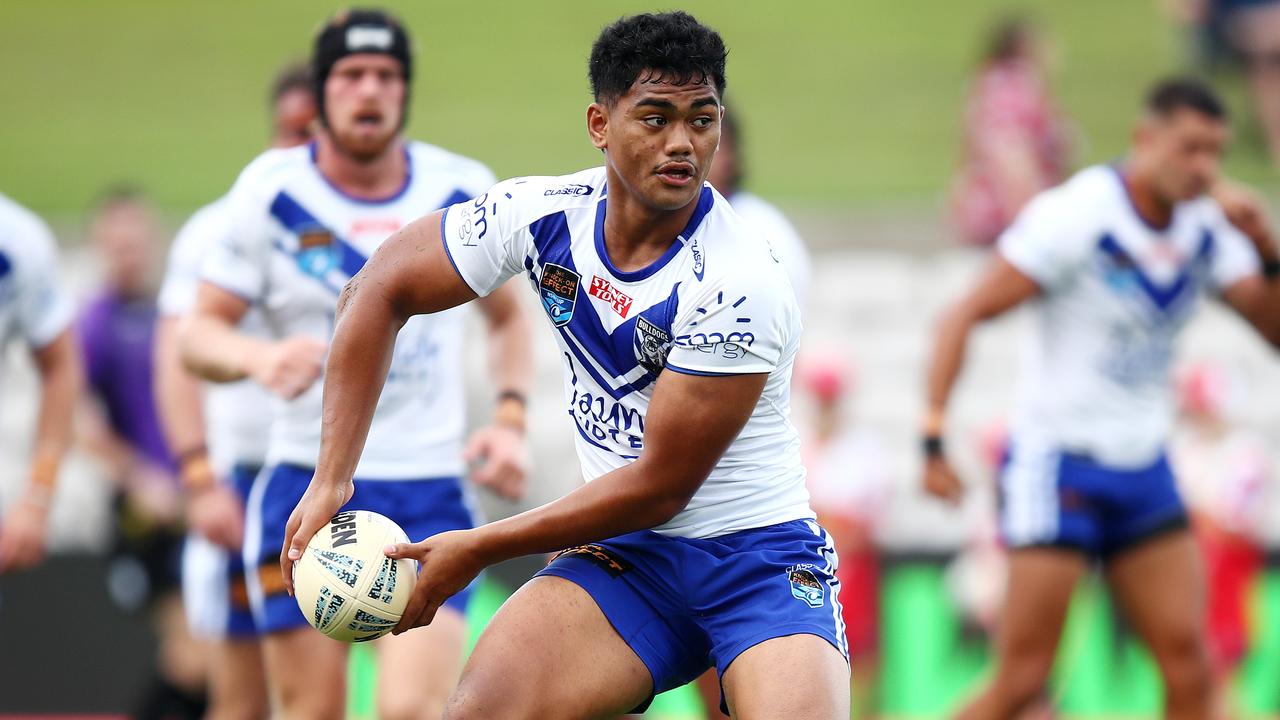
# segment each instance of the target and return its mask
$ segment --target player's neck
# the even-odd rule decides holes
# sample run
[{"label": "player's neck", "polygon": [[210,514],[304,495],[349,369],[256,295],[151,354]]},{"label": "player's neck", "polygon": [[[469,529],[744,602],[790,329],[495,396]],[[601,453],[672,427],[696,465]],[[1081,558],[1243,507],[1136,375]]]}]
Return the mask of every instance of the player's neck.
[{"label": "player's neck", "polygon": [[625,272],[632,272],[645,268],[663,256],[689,221],[697,207],[697,200],[676,211],[657,210],[640,202],[621,189],[621,181],[611,181],[611,187],[621,190],[616,192],[610,192],[606,199],[606,211],[604,227],[604,238],[610,261],[616,268]]},{"label": "player's neck", "polygon": [[1149,175],[1140,168],[1129,166],[1122,169],[1120,173],[1133,208],[1141,220],[1151,227],[1159,229],[1167,228],[1172,220],[1174,206],[1160,197]]},{"label": "player's neck", "polygon": [[409,169],[403,141],[400,137],[390,143],[384,152],[373,158],[358,158],[342,150],[329,135],[322,133],[317,139],[315,162],[317,169],[332,185],[345,194],[364,200],[381,200],[394,196],[404,187]]}]

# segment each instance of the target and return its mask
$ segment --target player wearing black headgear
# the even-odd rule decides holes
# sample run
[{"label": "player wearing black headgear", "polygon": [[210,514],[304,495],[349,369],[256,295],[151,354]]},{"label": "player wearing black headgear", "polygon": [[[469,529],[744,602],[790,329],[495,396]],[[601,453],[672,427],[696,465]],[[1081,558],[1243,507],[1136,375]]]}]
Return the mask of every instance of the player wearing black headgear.
[{"label": "player wearing black headgear", "polygon": [[[379,11],[360,10],[341,13],[318,30],[312,60],[322,125],[312,146],[268,152],[247,167],[228,196],[230,231],[204,261],[198,302],[182,338],[184,360],[193,371],[219,383],[248,377],[280,397],[271,428],[266,463],[246,504],[245,562],[260,571],[247,573],[247,593],[263,642],[268,681],[282,717],[341,718],[345,708],[346,647],[314,631],[272,571],[261,571],[280,557],[284,521],[305,490],[319,452],[321,395],[319,383],[339,292],[389,236],[418,215],[480,193],[494,181],[481,163],[402,136],[411,65],[408,36],[397,21]],[[464,404],[461,317],[414,318],[397,331],[397,350],[387,357],[394,379],[368,438],[370,445],[355,476],[350,508],[375,511],[398,523],[412,538],[473,525],[461,483],[469,461],[482,460],[468,475],[510,497],[518,496],[524,477],[523,396],[529,373],[527,329],[510,289],[490,296],[479,307],[497,348],[490,382],[498,401],[497,421],[472,435],[463,458],[466,423],[456,409]],[[459,676],[464,648],[466,593],[445,609],[430,632],[377,641],[379,660],[378,717],[435,719]],[[251,306],[262,308],[271,340],[244,336],[236,326]]]}]

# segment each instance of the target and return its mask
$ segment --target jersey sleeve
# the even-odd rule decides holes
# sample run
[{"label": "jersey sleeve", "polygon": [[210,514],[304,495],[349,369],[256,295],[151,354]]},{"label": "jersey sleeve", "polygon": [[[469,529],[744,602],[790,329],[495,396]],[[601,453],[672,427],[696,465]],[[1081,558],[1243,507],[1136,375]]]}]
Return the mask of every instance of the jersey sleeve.
[{"label": "jersey sleeve", "polygon": [[220,242],[227,229],[225,213],[218,211],[226,208],[220,204],[200,211],[185,223],[175,238],[169,253],[165,275],[157,301],[160,315],[177,316],[187,313],[194,304],[200,279],[201,261],[205,254],[215,243]]},{"label": "jersey sleeve", "polygon": [[223,230],[205,251],[199,265],[198,275],[200,280],[209,282],[252,303],[259,302],[265,293],[273,229],[263,182],[251,165],[237,181],[227,197]]},{"label": "jersey sleeve", "polygon": [[699,375],[726,375],[768,373],[778,368],[800,334],[799,312],[795,297],[782,271],[776,267],[757,267],[716,283],[699,283],[699,289],[682,300],[673,325],[674,337],[665,367],[676,372]]},{"label": "jersey sleeve", "polygon": [[1024,208],[997,241],[997,252],[1018,270],[1033,279],[1042,290],[1051,291],[1063,286],[1085,262],[1088,249],[1088,233],[1080,233],[1081,225],[1078,215],[1087,203],[1074,203],[1065,186],[1038,195]]},{"label": "jersey sleeve", "polygon": [[1215,291],[1220,293],[1241,279],[1260,273],[1260,260],[1251,241],[1230,223],[1219,209],[1215,207],[1213,229],[1214,246],[1212,251],[1209,276],[1211,284]]},{"label": "jersey sleeve", "polygon": [[57,260],[56,242],[51,232],[42,223],[31,226],[24,251],[15,266],[17,295],[16,299],[17,319],[25,339],[32,348],[43,348],[57,338],[72,322],[74,311],[72,300],[61,283]]},{"label": "jersey sleeve", "polygon": [[528,255],[529,234],[526,223],[520,222],[517,210],[522,196],[511,181],[503,181],[478,197],[447,207],[441,220],[441,236],[449,259],[464,282],[479,296],[488,295],[521,270],[523,260]]}]

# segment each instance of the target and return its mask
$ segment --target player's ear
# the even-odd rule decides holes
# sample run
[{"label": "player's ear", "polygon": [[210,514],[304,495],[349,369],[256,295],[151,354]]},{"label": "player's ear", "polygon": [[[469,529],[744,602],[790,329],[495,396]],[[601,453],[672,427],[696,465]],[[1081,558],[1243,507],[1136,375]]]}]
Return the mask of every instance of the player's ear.
[{"label": "player's ear", "polygon": [[602,103],[594,102],[587,108],[587,128],[593,145],[598,149],[604,150],[607,146],[606,134],[608,123],[608,110]]}]

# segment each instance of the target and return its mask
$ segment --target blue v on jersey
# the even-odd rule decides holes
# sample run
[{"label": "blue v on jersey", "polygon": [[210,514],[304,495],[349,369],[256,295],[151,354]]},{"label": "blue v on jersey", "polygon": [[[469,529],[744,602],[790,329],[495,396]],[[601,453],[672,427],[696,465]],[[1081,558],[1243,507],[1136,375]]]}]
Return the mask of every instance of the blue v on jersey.
[{"label": "blue v on jersey", "polygon": [[668,536],[709,537],[811,517],[796,433],[789,419],[790,376],[801,331],[799,310],[788,280],[765,238],[758,237],[709,185],[703,188],[690,221],[665,254],[643,270],[621,271],[610,262],[604,242],[607,187],[605,169],[597,168],[562,177],[528,177],[504,181],[478,197],[449,207],[441,223],[445,247],[460,276],[477,294],[486,295],[520,272],[526,275],[557,338],[565,365],[565,391],[583,471],[589,481],[635,460],[643,450],[645,417],[655,380],[662,371],[706,375],[768,373],[765,389],[746,425],[682,512],[655,531]]}]

